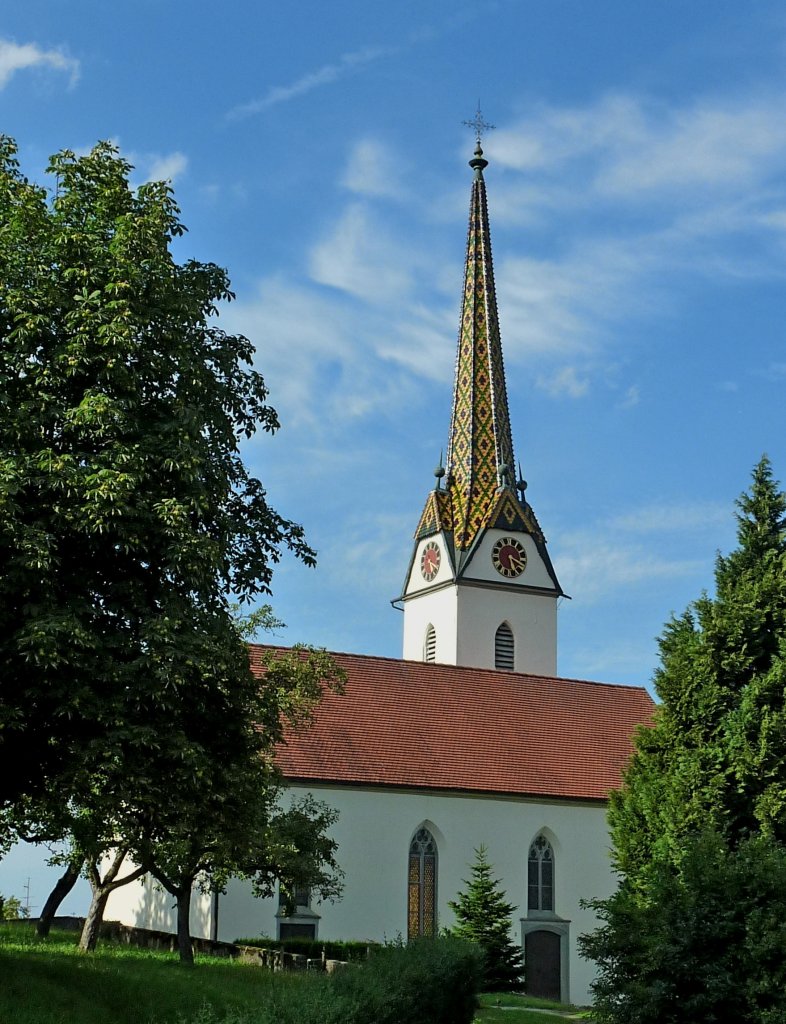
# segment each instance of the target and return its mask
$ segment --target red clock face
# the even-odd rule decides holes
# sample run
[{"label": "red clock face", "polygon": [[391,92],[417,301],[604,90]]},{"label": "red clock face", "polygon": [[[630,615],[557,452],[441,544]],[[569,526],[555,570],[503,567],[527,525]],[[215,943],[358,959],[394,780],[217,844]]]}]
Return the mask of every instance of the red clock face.
[{"label": "red clock face", "polygon": [[440,549],[437,543],[432,541],[426,544],[423,550],[421,558],[421,571],[423,578],[427,581],[433,580],[439,570],[441,559],[441,554]]},{"label": "red clock face", "polygon": [[525,549],[519,541],[511,537],[503,537],[496,542],[492,551],[492,561],[496,570],[506,578],[515,578],[522,574],[526,567],[527,558]]}]

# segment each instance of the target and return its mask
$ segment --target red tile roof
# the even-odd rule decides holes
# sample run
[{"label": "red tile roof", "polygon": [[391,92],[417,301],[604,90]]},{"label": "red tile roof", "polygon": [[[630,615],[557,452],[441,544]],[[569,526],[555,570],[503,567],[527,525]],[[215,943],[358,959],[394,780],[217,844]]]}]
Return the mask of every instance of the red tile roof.
[{"label": "red tile roof", "polygon": [[[441,789],[513,795],[598,800],[619,786],[622,768],[631,754],[634,727],[650,720],[655,705],[644,688],[346,654],[333,655],[349,677],[344,695],[326,693],[309,728],[289,736],[276,757],[280,768],[290,781]],[[251,661],[255,671],[260,671],[261,646],[251,645]]]}]

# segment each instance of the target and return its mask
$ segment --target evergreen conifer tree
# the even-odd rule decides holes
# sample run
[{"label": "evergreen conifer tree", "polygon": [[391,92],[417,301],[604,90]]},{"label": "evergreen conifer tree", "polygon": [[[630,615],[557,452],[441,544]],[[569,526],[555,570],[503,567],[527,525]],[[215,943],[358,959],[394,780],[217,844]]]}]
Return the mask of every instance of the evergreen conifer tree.
[{"label": "evergreen conifer tree", "polygon": [[604,927],[584,941],[584,949],[601,967],[596,993],[598,1020],[612,1022],[746,1020],[759,1022],[786,1020],[783,961],[783,900],[765,895],[761,880],[786,875],[786,500],[765,455],[754,469],[751,489],[737,501],[738,548],[716,560],[715,596],[702,595],[684,614],[668,623],[660,640],[661,664],[654,678],[660,701],[652,728],[641,729],[622,789],[612,796],[609,818],[614,860],[621,877],[620,889],[610,900],[594,902]]},{"label": "evergreen conifer tree", "polygon": [[457,936],[477,943],[484,952],[484,975],[482,985],[485,991],[503,991],[521,989],[523,966],[521,949],[510,940],[511,915],[515,907],[506,901],[505,894],[499,887],[499,880],[493,877],[485,846],[481,845],[475,852],[475,860],[471,867],[471,880],[463,880],[467,890],[458,894],[456,901],[450,901],[449,906],[455,913],[458,923],[451,931]]}]

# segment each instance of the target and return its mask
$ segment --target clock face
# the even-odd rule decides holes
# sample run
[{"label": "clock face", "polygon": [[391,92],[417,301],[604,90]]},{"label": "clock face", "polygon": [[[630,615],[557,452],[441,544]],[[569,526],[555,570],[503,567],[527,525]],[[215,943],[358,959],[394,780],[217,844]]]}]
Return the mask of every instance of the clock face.
[{"label": "clock face", "polygon": [[507,578],[515,578],[522,574],[526,567],[527,558],[525,549],[519,541],[511,537],[502,537],[496,543],[492,551],[492,561],[495,568],[500,574]]},{"label": "clock face", "polygon": [[437,543],[432,541],[425,545],[422,553],[420,565],[423,578],[427,581],[433,580],[439,570],[441,559],[441,552]]}]

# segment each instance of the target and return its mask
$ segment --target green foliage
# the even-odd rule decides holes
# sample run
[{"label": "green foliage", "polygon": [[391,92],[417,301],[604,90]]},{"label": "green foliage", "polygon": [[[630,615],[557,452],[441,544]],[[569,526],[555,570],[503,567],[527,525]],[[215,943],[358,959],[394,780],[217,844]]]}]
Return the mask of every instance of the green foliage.
[{"label": "green foliage", "polygon": [[166,759],[190,767],[192,790],[200,789],[200,764],[191,758],[193,733],[182,703],[219,721],[234,682],[248,672],[243,645],[229,608],[228,593],[245,602],[269,591],[273,565],[287,547],[309,565],[315,560],[300,527],[281,517],[268,503],[261,482],[248,474],[239,454],[240,439],[278,426],[262,377],[250,367],[254,348],[245,337],[228,335],[210,322],[220,302],[233,298],[225,271],[212,264],[174,262],[169,243],[184,232],[170,188],[162,182],[129,188],[130,166],[105,142],[81,158],[67,151],[52,158],[48,169],[58,184],[53,196],[21,177],[12,141],[0,139],[0,576],[0,656],[3,665],[0,713],[0,757],[15,770],[3,772],[0,805],[46,794],[48,783],[56,779],[60,798],[96,789],[95,770],[104,765],[101,789],[114,785],[108,766],[122,765],[125,778],[150,788],[154,778],[144,769],[144,755],[159,751],[166,734]]},{"label": "green foliage", "polygon": [[[474,945],[453,937],[419,939],[409,943],[389,945],[378,951],[363,965],[344,969],[331,977],[331,991],[352,1016],[333,1016],[326,1018],[339,1024],[341,1020],[357,1024],[469,1024],[473,1019],[481,977],[481,959]],[[322,1024],[321,1018],[315,1017],[312,1024]]]},{"label": "green foliage", "polygon": [[596,960],[601,970],[595,989],[594,1017],[602,1024],[692,1024],[714,1021],[734,1021],[740,1024],[775,1024],[786,1019],[786,963],[782,954],[786,944],[786,848],[764,836],[745,840],[734,850],[716,833],[704,832],[686,842],[679,869],[662,859],[653,865],[646,902],[625,882],[610,900],[594,903],[604,924],[601,929],[581,941],[583,953]]},{"label": "green foliage", "polygon": [[[606,1022],[765,1020],[784,985],[780,970],[766,966],[784,937],[777,918],[784,912],[783,900],[767,881],[767,870],[783,882],[783,853],[786,835],[786,505],[765,456],[755,468],[751,489],[738,500],[738,549],[716,561],[714,598],[705,594],[682,615],[668,623],[660,640],[661,664],[654,679],[661,700],[652,729],[641,729],[622,790],[612,796],[609,817],[615,863],[621,875],[621,888],[613,898],[594,905],[605,924],[584,946],[602,968],[595,991]],[[772,915],[762,903],[762,893],[771,893]]]},{"label": "green foliage", "polygon": [[359,962],[367,960],[370,952],[376,952],[381,948],[381,944],[369,941],[335,940],[319,940],[300,937],[278,940],[261,937],[239,938],[234,940],[236,944],[266,949],[279,950],[305,956],[312,959],[320,959],[324,953],[326,959],[348,962],[353,961]]},{"label": "green foliage", "polygon": [[[285,550],[311,566],[315,557],[299,526],[278,514],[240,457],[239,443],[257,430],[272,432],[279,426],[247,337],[227,335],[214,322],[218,304],[233,299],[226,271],[210,263],[175,262],[170,243],[184,232],[170,187],[161,181],[130,188],[130,166],[105,142],[83,157],[67,151],[53,157],[48,169],[57,183],[52,195],[22,177],[11,140],[0,137],[0,755],[0,844],[13,831],[46,841],[70,836],[73,852],[96,865],[107,847],[118,847],[152,869],[181,902],[198,872],[257,874],[263,886],[274,869],[333,885],[317,861],[335,850],[325,833],[331,814],[314,804],[282,811],[272,753],[286,726],[306,722],[324,687],[340,684],[340,674],[324,652],[299,652],[271,666],[262,684],[251,672],[245,639],[249,629],[277,625],[268,606],[239,620],[229,596],[245,607],[269,592],[274,567]],[[290,837],[286,858],[272,854],[274,819]],[[294,835],[308,848],[292,850]]]},{"label": "green foliage", "polygon": [[458,895],[456,901],[448,902],[459,923],[450,931],[455,936],[477,943],[484,952],[483,990],[518,990],[522,985],[523,962],[521,949],[510,939],[511,915],[515,907],[505,900],[505,895],[499,888],[499,880],[494,878],[486,854],[486,849],[482,844],[475,852],[475,860],[471,867],[471,880],[465,880],[466,890]]},{"label": "green foliage", "polygon": [[28,918],[30,916],[28,907],[24,906],[19,898],[14,896],[6,897],[0,895],[0,916],[4,920],[8,921]]}]

